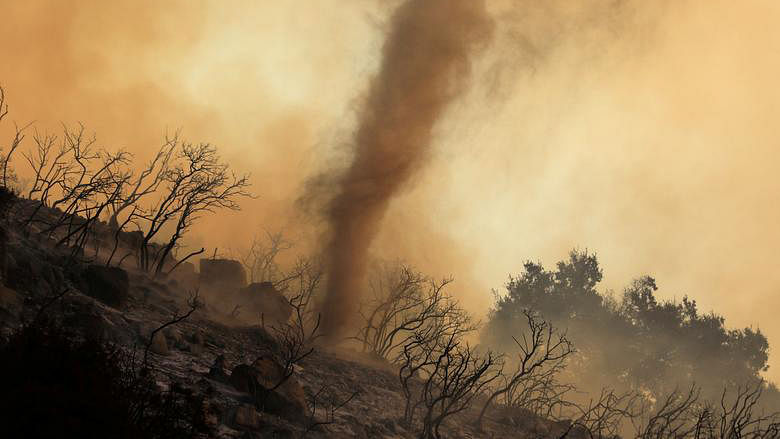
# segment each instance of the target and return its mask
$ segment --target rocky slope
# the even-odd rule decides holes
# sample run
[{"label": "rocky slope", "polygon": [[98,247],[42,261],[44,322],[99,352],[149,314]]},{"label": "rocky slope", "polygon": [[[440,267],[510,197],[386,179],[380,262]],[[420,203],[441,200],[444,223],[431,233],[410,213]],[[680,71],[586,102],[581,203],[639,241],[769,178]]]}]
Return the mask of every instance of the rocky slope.
[{"label": "rocky slope", "polygon": [[[156,372],[158,386],[204,397],[203,411],[212,431],[205,436],[224,438],[356,437],[361,438],[413,438],[419,435],[415,428],[402,425],[404,398],[394,366],[352,351],[315,345],[312,353],[295,366],[293,374],[285,383],[258,400],[257,387],[272,388],[281,375],[277,343],[264,327],[241,320],[231,311],[237,293],[213,291],[192,315],[180,322],[166,327],[150,339],[153,332],[187,309],[188,292],[198,288],[194,275],[156,279],[130,269],[108,268],[101,264],[72,259],[70,251],[54,248],[53,241],[12,229],[7,242],[7,273],[0,288],[0,325],[5,336],[40,312],[51,314],[63,325],[101,338],[141,357],[148,344],[150,365]],[[445,422],[444,435],[452,438],[556,437],[565,427],[522,413],[493,411],[479,432],[473,425],[477,407]],[[255,301],[260,307],[279,308],[278,303],[267,298]],[[240,294],[270,294],[260,287],[242,289]]]}]

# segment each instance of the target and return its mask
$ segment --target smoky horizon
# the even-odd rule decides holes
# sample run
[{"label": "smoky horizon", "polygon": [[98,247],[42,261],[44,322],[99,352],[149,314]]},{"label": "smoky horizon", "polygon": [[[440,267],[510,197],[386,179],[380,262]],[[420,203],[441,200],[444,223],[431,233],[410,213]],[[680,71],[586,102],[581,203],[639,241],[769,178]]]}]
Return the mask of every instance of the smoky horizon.
[{"label": "smoky horizon", "polygon": [[[162,5],[151,2],[11,2],[2,6],[9,24],[0,28],[0,79],[10,110],[7,121],[30,126],[27,139],[82,123],[101,148],[129,151],[136,163],[148,162],[173,132],[194,143],[210,143],[238,174],[250,173],[253,197],[241,201],[241,210],[203,216],[183,242],[189,250],[205,248],[204,257],[240,258],[254,237],[281,232],[295,246],[280,254],[280,265],[292,266],[300,254],[316,253],[326,266],[328,297],[323,308],[323,328],[338,334],[355,316],[375,261],[403,261],[435,279],[453,276],[452,293],[471,314],[484,321],[493,305],[492,289],[501,290],[532,261],[552,270],[575,249],[597,255],[604,276],[595,288],[600,295],[618,297],[645,275],[656,280],[658,301],[682,302],[684,296],[697,300],[699,312],[723,315],[727,328],[759,329],[771,344],[780,340],[780,325],[774,315],[780,282],[775,260],[780,245],[776,132],[780,106],[778,6],[766,0],[736,5],[726,1],[587,1],[575,5],[565,1],[492,0],[402,1],[314,0],[305,4],[176,1]],[[770,348],[766,379],[780,381],[780,360]],[[21,188],[32,181],[21,155],[15,162]],[[8,139],[14,124],[2,123],[0,139]]]}]

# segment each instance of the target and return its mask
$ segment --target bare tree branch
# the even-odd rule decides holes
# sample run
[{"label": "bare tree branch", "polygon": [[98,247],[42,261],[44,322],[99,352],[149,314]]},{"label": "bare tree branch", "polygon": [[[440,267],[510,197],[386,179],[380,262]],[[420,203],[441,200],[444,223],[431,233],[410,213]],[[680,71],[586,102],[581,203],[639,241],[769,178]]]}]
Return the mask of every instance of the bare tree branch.
[{"label": "bare tree branch", "polygon": [[[503,395],[517,393],[518,387],[523,387],[526,392],[521,392],[525,403],[530,403],[531,392],[527,390],[538,390],[538,384],[549,384],[554,375],[563,368],[565,359],[575,352],[571,343],[563,333],[558,333],[551,324],[538,318],[531,310],[523,310],[527,323],[527,332],[521,334],[521,340],[513,336],[513,340],[519,349],[518,364],[511,376],[506,379],[504,384],[493,391],[487,399],[477,419],[477,425],[480,426],[483,418],[488,409],[495,399]],[[551,374],[537,373],[546,367],[552,372]],[[559,398],[548,401],[553,405],[560,402]],[[542,390],[549,390],[551,386],[544,386]],[[544,396],[549,396],[546,392]]]},{"label": "bare tree branch", "polygon": [[187,301],[188,310],[184,313],[180,315],[178,311],[173,314],[172,318],[155,329],[151,332],[144,351],[143,368],[147,370],[148,360],[148,355],[154,340],[154,337],[161,331],[170,326],[180,323],[188,318],[197,310],[203,306],[199,299],[199,290],[193,291]]}]

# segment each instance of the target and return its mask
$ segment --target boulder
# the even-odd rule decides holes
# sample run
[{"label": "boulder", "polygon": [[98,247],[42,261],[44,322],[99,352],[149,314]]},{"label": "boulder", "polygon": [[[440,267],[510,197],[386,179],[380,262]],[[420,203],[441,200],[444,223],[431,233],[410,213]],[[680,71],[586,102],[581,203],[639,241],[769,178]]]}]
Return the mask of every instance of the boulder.
[{"label": "boulder", "polygon": [[161,355],[168,355],[169,351],[168,344],[166,338],[162,332],[157,332],[152,339],[152,342],[150,346],[150,351],[156,354]]},{"label": "boulder", "polygon": [[253,283],[239,291],[240,302],[245,302],[250,304],[253,315],[262,315],[265,325],[277,325],[281,323],[287,322],[292,315],[293,309],[288,300],[278,291],[274,287],[272,283],[269,282]]},{"label": "boulder", "polygon": [[260,386],[259,382],[262,378],[257,370],[253,369],[250,365],[242,364],[235,367],[231,372],[229,378],[229,382],[233,387],[242,392],[250,394],[254,394]]},{"label": "boulder", "polygon": [[121,268],[115,267],[107,267],[100,265],[90,265],[81,273],[82,287],[84,293],[110,306],[117,308],[121,307],[126,302],[129,292],[129,281],[127,272]]},{"label": "boulder", "polygon": [[295,377],[291,376],[284,379],[284,368],[277,362],[269,356],[259,357],[252,365],[241,364],[235,367],[231,373],[229,381],[237,390],[250,394],[256,399],[258,405],[265,411],[285,418],[292,421],[301,421],[309,418],[310,414],[306,401],[304,390]]},{"label": "boulder", "polygon": [[263,426],[264,424],[260,415],[252,405],[242,405],[237,408],[234,418],[234,423],[239,427],[252,430],[256,430]]},{"label": "boulder", "polygon": [[246,286],[246,274],[242,264],[238,261],[226,259],[200,259],[200,269],[199,280],[201,285],[215,289],[225,289],[229,291],[236,291]]},{"label": "boulder", "polygon": [[268,387],[270,387],[281,381],[285,374],[285,370],[283,366],[270,355],[262,355],[255,360],[252,364],[252,367],[258,371],[265,381],[266,382],[261,383]]}]

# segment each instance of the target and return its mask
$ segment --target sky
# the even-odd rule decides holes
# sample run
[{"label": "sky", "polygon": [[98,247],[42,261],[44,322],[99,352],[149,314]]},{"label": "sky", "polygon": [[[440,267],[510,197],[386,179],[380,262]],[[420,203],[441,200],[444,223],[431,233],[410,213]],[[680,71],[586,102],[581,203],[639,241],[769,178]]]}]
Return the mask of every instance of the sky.
[{"label": "sky", "polygon": [[[496,25],[494,39],[474,56],[469,86],[439,119],[427,161],[392,201],[371,252],[379,258],[403,259],[436,276],[454,275],[456,294],[479,316],[490,307],[490,288],[498,288],[530,258],[551,266],[574,247],[597,252],[604,271],[603,288],[619,292],[631,279],[648,273],[658,280],[660,298],[694,297],[702,309],[723,313],[729,326],[761,328],[772,345],[780,343],[780,321],[775,317],[780,289],[780,231],[777,127],[780,123],[780,36],[780,4],[770,0],[580,1],[485,0]],[[39,131],[57,130],[60,123],[83,122],[105,148],[127,148],[142,162],[151,156],[167,132],[180,128],[187,139],[213,143],[237,171],[251,172],[255,199],[245,201],[241,212],[223,213],[203,220],[188,239],[192,246],[218,247],[221,253],[239,248],[264,228],[284,231],[304,249],[317,247],[315,215],[299,203],[312,176],[344,168],[349,161],[361,103],[378,68],[389,19],[399,0],[216,1],[0,1],[5,19],[0,29],[0,80],[10,105],[9,121],[34,122]],[[768,378],[780,381],[780,356],[772,351]],[[8,140],[9,123],[0,127],[0,145]]]}]

